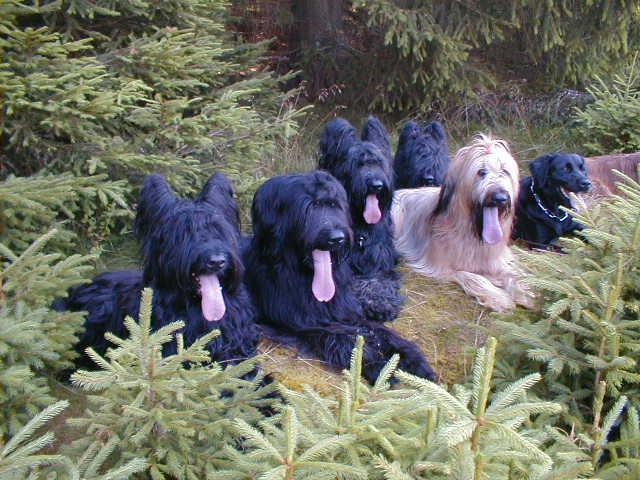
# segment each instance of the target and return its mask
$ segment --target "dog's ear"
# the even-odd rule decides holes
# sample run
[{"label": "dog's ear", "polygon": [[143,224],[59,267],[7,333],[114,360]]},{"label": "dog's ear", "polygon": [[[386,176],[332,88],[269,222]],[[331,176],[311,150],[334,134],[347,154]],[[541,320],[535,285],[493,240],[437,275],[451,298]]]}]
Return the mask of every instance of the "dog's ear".
[{"label": "dog's ear", "polygon": [[197,200],[202,201],[206,201],[215,205],[215,204],[224,199],[233,199],[234,190],[231,181],[222,173],[214,173],[207,181],[203,187],[202,190],[198,196]]},{"label": "dog's ear", "polygon": [[530,163],[529,168],[531,172],[535,184],[541,188],[545,188],[548,184],[550,167],[552,162],[556,155],[557,154],[547,154],[537,158]]},{"label": "dog's ear", "polygon": [[285,176],[270,178],[255,193],[252,205],[252,221],[254,237],[258,247],[263,255],[273,260],[281,257],[286,240],[285,236],[287,219],[285,218],[286,196],[293,194],[288,186]]},{"label": "dog's ear", "polygon": [[232,277],[230,278],[231,284],[229,289],[232,294],[235,290],[241,285],[244,277],[244,266],[236,250],[239,250],[234,248],[230,253],[231,260],[233,267]]},{"label": "dog's ear", "polygon": [[240,215],[238,207],[234,197],[234,190],[231,182],[223,173],[214,173],[205,184],[196,201],[208,203],[218,211],[233,225],[240,231]]},{"label": "dog's ear", "polygon": [[443,125],[438,121],[432,121],[424,126],[424,133],[437,141],[441,143],[447,144],[447,135]]},{"label": "dog's ear", "polygon": [[456,187],[455,182],[450,179],[450,177],[446,177],[441,188],[437,206],[434,211],[434,216],[445,213],[448,209],[454,196]]},{"label": "dog's ear", "polygon": [[342,118],[336,118],[327,124],[321,136],[319,146],[320,156],[318,168],[333,172],[334,166],[345,158],[349,149],[357,140],[357,131],[348,121]]},{"label": "dog's ear", "polygon": [[375,144],[381,151],[386,158],[390,161],[392,157],[389,135],[384,126],[376,116],[369,115],[363,126],[361,137],[363,141],[369,142]]},{"label": "dog's ear", "polygon": [[145,180],[139,195],[138,205],[134,225],[134,231],[139,240],[147,235],[152,226],[163,224],[163,219],[178,200],[162,175],[156,174],[150,174]]}]

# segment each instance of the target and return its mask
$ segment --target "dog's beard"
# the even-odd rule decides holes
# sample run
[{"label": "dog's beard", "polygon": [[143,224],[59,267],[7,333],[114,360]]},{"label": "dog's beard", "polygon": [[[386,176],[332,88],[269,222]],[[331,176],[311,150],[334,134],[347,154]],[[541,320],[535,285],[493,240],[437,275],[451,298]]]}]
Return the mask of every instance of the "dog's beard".
[{"label": "dog's beard", "polygon": [[226,307],[222,293],[222,288],[218,276],[215,274],[202,274],[197,277],[198,281],[201,298],[201,306],[204,318],[209,322],[221,320],[226,311]]},{"label": "dog's beard", "polygon": [[312,292],[315,298],[321,302],[328,302],[334,297],[336,289],[332,274],[332,267],[331,252],[327,250],[320,250],[316,249],[312,251],[314,276],[312,282]]}]

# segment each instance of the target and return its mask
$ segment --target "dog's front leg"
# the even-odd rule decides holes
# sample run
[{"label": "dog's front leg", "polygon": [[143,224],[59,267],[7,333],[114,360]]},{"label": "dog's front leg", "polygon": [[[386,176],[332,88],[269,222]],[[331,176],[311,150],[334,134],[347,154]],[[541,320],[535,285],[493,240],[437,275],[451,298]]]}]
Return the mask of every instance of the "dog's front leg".
[{"label": "dog's front leg", "polygon": [[456,271],[451,274],[449,279],[459,284],[467,294],[475,296],[480,304],[496,311],[503,312],[515,308],[515,303],[510,294],[505,290],[497,286],[484,276],[470,272],[464,271]]}]

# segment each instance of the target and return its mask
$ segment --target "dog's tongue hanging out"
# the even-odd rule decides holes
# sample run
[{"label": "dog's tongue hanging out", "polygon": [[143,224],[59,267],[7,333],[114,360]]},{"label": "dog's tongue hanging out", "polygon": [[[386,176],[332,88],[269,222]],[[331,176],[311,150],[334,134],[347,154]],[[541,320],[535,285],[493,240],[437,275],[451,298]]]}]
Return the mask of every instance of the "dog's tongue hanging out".
[{"label": "dog's tongue hanging out", "polygon": [[482,239],[488,244],[493,245],[501,241],[503,236],[503,232],[499,222],[498,207],[483,207],[483,220]]},{"label": "dog's tongue hanging out", "polygon": [[224,316],[226,309],[218,276],[210,273],[209,275],[200,275],[199,277],[202,313],[207,321],[218,321]]},{"label": "dog's tongue hanging out", "polygon": [[316,299],[321,302],[327,302],[332,299],[335,293],[335,286],[332,275],[331,255],[329,251],[321,250],[312,250],[314,273],[312,284],[312,292]]},{"label": "dog's tongue hanging out", "polygon": [[369,194],[366,198],[364,213],[363,215],[365,220],[368,224],[375,224],[379,222],[382,216],[379,206],[379,202],[377,196],[374,194]]}]

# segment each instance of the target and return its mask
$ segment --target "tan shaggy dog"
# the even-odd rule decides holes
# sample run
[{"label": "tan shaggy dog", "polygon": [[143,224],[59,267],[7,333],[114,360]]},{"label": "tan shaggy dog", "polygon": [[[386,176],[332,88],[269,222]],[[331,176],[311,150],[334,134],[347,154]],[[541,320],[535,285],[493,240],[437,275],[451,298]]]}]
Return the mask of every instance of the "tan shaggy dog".
[{"label": "tan shaggy dog", "polygon": [[476,136],[471,144],[460,149],[451,165],[441,188],[433,187],[395,191],[392,213],[395,229],[396,247],[411,268],[424,275],[460,284],[465,292],[476,297],[481,304],[497,311],[511,310],[518,303],[530,307],[532,298],[518,280],[520,274],[508,244],[510,238],[519,183],[518,167],[505,141],[481,134]]}]

